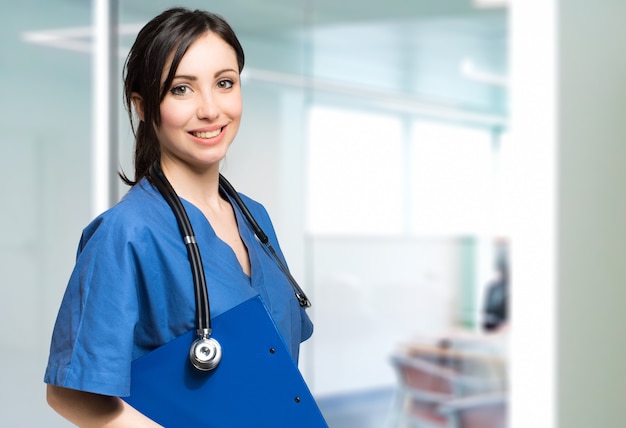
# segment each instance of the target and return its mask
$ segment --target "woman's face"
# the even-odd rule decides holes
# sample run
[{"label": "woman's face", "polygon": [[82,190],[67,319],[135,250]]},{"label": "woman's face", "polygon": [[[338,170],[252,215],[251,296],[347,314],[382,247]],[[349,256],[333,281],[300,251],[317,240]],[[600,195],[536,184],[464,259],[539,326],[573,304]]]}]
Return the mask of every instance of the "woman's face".
[{"label": "woman's face", "polygon": [[[160,105],[161,124],[155,130],[160,144],[163,163],[182,163],[193,168],[201,168],[218,165],[224,157],[238,130],[242,113],[242,103],[237,58],[234,49],[214,33],[208,32],[197,39],[189,48],[181,60],[172,83]],[[169,65],[161,74],[163,83],[169,71]]]}]

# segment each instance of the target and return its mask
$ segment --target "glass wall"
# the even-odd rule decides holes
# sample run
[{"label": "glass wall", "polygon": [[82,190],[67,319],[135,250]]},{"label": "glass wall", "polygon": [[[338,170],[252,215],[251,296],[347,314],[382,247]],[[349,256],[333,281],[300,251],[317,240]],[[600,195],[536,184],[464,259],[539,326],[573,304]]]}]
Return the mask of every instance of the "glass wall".
[{"label": "glass wall", "polygon": [[[182,1],[183,6],[205,8],[223,15],[235,28],[247,54],[243,78],[244,117],[239,134],[223,166],[223,172],[241,192],[263,203],[271,215],[290,268],[314,303],[310,311],[317,328],[312,340],[303,344],[300,367],[333,427],[380,426],[396,417],[392,401],[399,381],[389,358],[403,344],[440,338],[462,330],[464,337],[480,330],[483,290],[493,277],[494,242],[506,241],[507,231],[501,208],[506,181],[503,132],[506,128],[506,10],[483,10],[453,2],[331,2],[282,0],[258,2],[240,0],[225,2]],[[43,375],[53,322],[72,264],[81,230],[95,213],[92,203],[92,143],[94,138],[92,44],[93,4],[60,0],[41,2],[29,0],[5,6],[10,17],[2,28],[2,74],[11,89],[2,98],[2,145],[7,161],[2,171],[1,192],[4,202],[0,249],[1,315],[2,377],[16,388],[5,388],[0,416],[7,426],[68,426],[45,406]],[[115,10],[118,56],[116,85],[120,84],[122,61],[139,27],[169,5],[169,1],[121,1]],[[132,138],[117,85],[117,133],[113,132],[117,166],[132,173]],[[117,198],[127,189],[118,183]]]},{"label": "glass wall", "polygon": [[[91,115],[91,64],[83,42],[88,40],[92,9],[88,3],[60,1],[48,2],[23,1],[4,4],[1,34],[1,76],[6,88],[0,100],[2,114],[0,120],[3,163],[0,174],[1,215],[0,228],[0,281],[2,292],[0,300],[0,375],[4,387],[0,395],[0,424],[8,426],[61,426],[46,405],[42,379],[53,321],[60,301],[60,296],[73,264],[73,257],[81,230],[90,217],[90,148],[92,120]],[[53,47],[70,27],[79,42],[64,49]]]}]

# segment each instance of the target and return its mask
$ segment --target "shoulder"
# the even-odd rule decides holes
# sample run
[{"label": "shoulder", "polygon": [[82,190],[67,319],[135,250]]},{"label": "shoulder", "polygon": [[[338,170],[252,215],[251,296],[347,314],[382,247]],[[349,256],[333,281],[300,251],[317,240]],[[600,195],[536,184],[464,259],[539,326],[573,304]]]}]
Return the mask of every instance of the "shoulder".
[{"label": "shoulder", "polygon": [[239,192],[238,193],[238,194],[242,200],[246,205],[251,212],[253,211],[255,212],[262,213],[267,216],[268,215],[266,210],[263,204],[250,197],[243,193]]},{"label": "shoulder", "polygon": [[149,232],[153,227],[167,222],[167,216],[172,214],[167,209],[167,204],[160,196],[158,192],[148,181],[144,179],[131,188],[118,203],[92,220],[84,229],[81,241],[81,248],[90,240],[99,236],[121,240]]},{"label": "shoulder", "polygon": [[273,226],[268,212],[263,204],[253,199],[242,193],[238,192],[239,196],[254,218],[258,222],[262,228],[273,228]]},{"label": "shoulder", "polygon": [[129,190],[119,202],[109,210],[105,214],[112,218],[124,217],[137,218],[142,218],[147,214],[166,207],[166,203],[155,187],[144,178]]}]

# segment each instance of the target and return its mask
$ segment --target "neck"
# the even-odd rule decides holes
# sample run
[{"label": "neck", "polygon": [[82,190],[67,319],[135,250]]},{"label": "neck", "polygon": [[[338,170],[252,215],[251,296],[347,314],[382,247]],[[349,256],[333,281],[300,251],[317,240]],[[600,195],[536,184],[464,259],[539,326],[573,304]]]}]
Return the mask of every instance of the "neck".
[{"label": "neck", "polygon": [[219,165],[211,165],[205,168],[195,168],[179,161],[177,162],[162,158],[161,163],[163,171],[174,189],[179,196],[198,206],[211,207],[219,207],[222,201],[219,192]]}]

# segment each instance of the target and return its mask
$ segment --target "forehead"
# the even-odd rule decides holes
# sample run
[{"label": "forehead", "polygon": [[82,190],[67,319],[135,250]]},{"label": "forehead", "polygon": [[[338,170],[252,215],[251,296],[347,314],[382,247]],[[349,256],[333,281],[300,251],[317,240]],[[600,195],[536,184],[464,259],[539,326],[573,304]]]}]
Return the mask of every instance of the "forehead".
[{"label": "forehead", "polygon": [[[201,71],[208,72],[227,69],[231,69],[238,70],[238,65],[236,53],[234,49],[218,35],[212,32],[207,32],[199,37],[191,44],[182,58],[176,70],[176,74],[195,74]],[[164,70],[165,77],[169,71],[173,55],[172,52]]]}]

